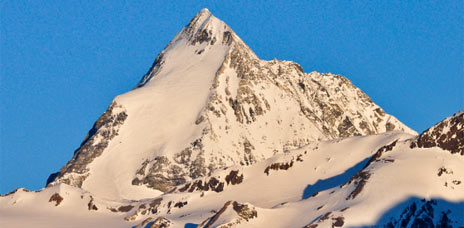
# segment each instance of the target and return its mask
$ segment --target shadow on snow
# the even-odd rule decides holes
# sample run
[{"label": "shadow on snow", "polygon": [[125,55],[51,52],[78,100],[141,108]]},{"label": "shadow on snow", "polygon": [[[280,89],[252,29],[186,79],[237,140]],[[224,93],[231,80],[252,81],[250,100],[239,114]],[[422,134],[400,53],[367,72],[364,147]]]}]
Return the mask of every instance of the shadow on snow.
[{"label": "shadow on snow", "polygon": [[319,180],[315,183],[313,185],[309,185],[305,188],[303,192],[302,199],[306,199],[318,192],[326,190],[335,187],[339,186],[347,182],[351,177],[364,168],[364,167],[371,158],[372,157],[368,157],[358,163],[354,166],[348,169],[343,173],[323,180]]},{"label": "shadow on snow", "polygon": [[464,227],[464,201],[458,202],[452,202],[442,199],[431,199],[427,200],[416,197],[411,197],[395,205],[383,213],[374,225],[352,226],[351,228],[385,227],[389,228],[398,227],[430,227],[443,228]]}]

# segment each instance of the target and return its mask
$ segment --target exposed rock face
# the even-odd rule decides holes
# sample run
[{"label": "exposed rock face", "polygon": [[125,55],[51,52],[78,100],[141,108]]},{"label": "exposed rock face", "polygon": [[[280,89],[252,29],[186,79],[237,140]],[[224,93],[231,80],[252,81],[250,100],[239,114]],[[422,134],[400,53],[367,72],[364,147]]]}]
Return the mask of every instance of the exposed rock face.
[{"label": "exposed rock face", "polygon": [[354,190],[350,193],[346,199],[347,200],[356,198],[356,196],[360,194],[367,182],[371,174],[369,172],[365,171],[360,171],[362,172],[359,172],[352,177],[348,183],[349,184],[351,184],[353,181],[355,185],[356,186]]},{"label": "exposed rock face", "polygon": [[229,184],[229,183],[233,185],[239,184],[243,181],[244,177],[243,174],[239,175],[239,171],[232,170],[225,178],[226,183]]},{"label": "exposed rock face", "polygon": [[342,227],[344,224],[344,217],[335,217],[337,218],[333,218],[332,228],[333,227]]},{"label": "exposed rock face", "polygon": [[[133,221],[139,216],[150,215],[156,215],[160,213],[160,210],[161,204],[163,200],[162,198],[156,198],[147,203],[143,203],[139,205],[138,206],[136,210],[125,217],[126,222],[127,221]],[[114,209],[113,212],[118,212],[119,210]],[[132,209],[133,207],[129,208]],[[171,204],[170,202],[169,205]]]},{"label": "exposed rock face", "polygon": [[[165,192],[169,190],[174,186],[176,186],[185,183],[186,179],[182,177],[187,175],[186,174],[179,165],[174,164],[165,156],[158,156],[151,162],[147,160],[143,163],[141,168],[137,171],[137,175],[132,181],[132,185],[139,185],[144,184],[149,187],[155,188]],[[148,166],[152,166],[149,169]]]},{"label": "exposed rock face", "polygon": [[[113,170],[106,168],[105,173],[89,172],[88,166],[102,153],[121,154],[131,158],[120,162],[133,162],[124,166],[137,168],[129,171],[132,176],[120,180],[133,186],[144,186],[166,192],[193,179],[211,174],[212,170],[238,165],[250,165],[279,153],[284,153],[314,141],[380,133],[395,130],[417,134],[393,117],[387,114],[364,93],[343,76],[313,72],[308,74],[296,63],[288,61],[261,61],[240,38],[229,27],[206,10],[202,10],[171,42],[158,56],[149,71],[141,80],[134,90],[118,97],[97,122],[72,159],[60,172],[53,183],[65,183],[80,187],[89,175],[99,176],[99,180],[108,180],[107,173],[119,172],[119,165],[113,165]],[[205,75],[202,70],[213,68],[208,77],[204,100],[193,101],[187,99],[200,92],[189,87]],[[189,110],[178,108],[161,98],[161,93],[167,97],[183,97],[175,102],[179,107],[182,101],[187,100],[183,106],[187,106],[194,102],[201,104]],[[174,124],[165,126],[163,121],[173,115],[177,118]],[[192,79],[182,87],[176,88],[168,78],[179,84]],[[109,148],[109,144],[115,141],[122,144],[119,148]],[[195,70],[202,72],[196,75],[184,76]],[[127,188],[126,184],[116,183],[118,188]],[[177,132],[169,135],[156,132]]]},{"label": "exposed rock face", "polygon": [[421,133],[417,139],[417,141],[412,143],[411,147],[420,147],[422,148],[439,147],[445,150],[447,150],[454,154],[455,153],[462,155],[464,155],[464,111],[460,111],[452,116],[447,118]]},{"label": "exposed rock face", "polygon": [[182,192],[207,191],[222,192],[226,186],[231,185],[237,185],[243,182],[245,176],[237,170],[231,170],[224,178],[218,177],[211,176],[213,177],[204,178],[204,180],[200,179],[194,181],[186,184],[178,189],[178,192]]},{"label": "exposed rock face", "polygon": [[79,148],[74,153],[73,157],[60,171],[57,175],[53,174],[52,175],[56,176],[54,180],[49,179],[48,181],[53,181],[46,184],[65,183],[74,186],[81,187],[83,182],[88,175],[88,170],[87,166],[97,157],[100,156],[113,138],[118,135],[119,128],[127,117],[123,107],[114,102],[113,102],[101,117],[97,121],[89,132]]},{"label": "exposed rock face", "polygon": [[55,202],[55,206],[57,206],[63,201],[63,197],[62,197],[57,193],[54,194],[50,197],[49,202]]},{"label": "exposed rock face", "polygon": [[89,210],[98,210],[98,207],[95,205],[93,196],[90,196],[90,200],[88,204],[87,203],[88,209]]},{"label": "exposed rock face", "polygon": [[[267,167],[265,168],[264,173],[269,176],[270,172],[270,170],[276,170],[274,171],[283,170],[287,170],[291,168],[294,164],[294,161],[298,162],[302,162],[303,160],[302,158],[303,154],[299,154],[296,158],[292,158],[290,161],[284,162],[279,162],[273,163]],[[306,154],[306,151],[305,152]]]},{"label": "exposed rock face", "polygon": [[368,167],[371,163],[376,162],[380,160],[382,160],[385,162],[394,162],[394,160],[390,159],[385,159],[387,158],[381,159],[380,159],[384,153],[385,153],[392,150],[395,147],[398,140],[395,140],[395,141],[388,145],[383,146],[376,151],[376,152],[371,158],[365,166],[364,168]]}]

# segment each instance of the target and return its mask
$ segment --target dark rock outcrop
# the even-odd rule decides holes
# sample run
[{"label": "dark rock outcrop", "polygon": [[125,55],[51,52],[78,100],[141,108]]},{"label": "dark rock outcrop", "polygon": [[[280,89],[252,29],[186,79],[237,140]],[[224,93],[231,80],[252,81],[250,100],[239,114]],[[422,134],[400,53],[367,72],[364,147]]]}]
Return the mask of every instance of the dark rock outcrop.
[{"label": "dark rock outcrop", "polygon": [[233,185],[240,184],[243,180],[244,177],[243,174],[239,175],[239,171],[233,170],[225,177],[226,184],[227,183],[229,186],[229,183]]},{"label": "dark rock outcrop", "polygon": [[449,151],[453,154],[458,153],[456,154],[464,155],[464,111],[460,111],[452,116],[447,118],[421,133],[417,139],[417,140],[411,143],[411,148],[417,147],[424,148],[439,147],[445,150]]},{"label": "dark rock outcrop", "polygon": [[167,228],[171,226],[172,222],[166,218],[162,217],[157,217],[159,218],[154,219],[151,217],[149,217],[137,225],[136,228]]},{"label": "dark rock outcrop", "polygon": [[276,170],[274,171],[281,170],[287,170],[294,166],[294,162],[303,162],[302,156],[304,155],[302,154],[300,154],[295,157],[297,158],[293,157],[290,161],[286,162],[279,162],[273,163],[265,168],[264,173],[269,176],[270,170]]},{"label": "dark rock outcrop", "polygon": [[57,193],[55,193],[50,197],[49,202],[55,202],[55,206],[57,206],[63,201],[63,197],[59,194]]},{"label": "dark rock outcrop", "polygon": [[369,172],[365,171],[361,171],[357,173],[348,181],[348,184],[350,184],[354,181],[355,189],[347,196],[346,200],[357,198],[355,197],[360,194],[367,182],[371,174]]},{"label": "dark rock outcrop", "polygon": [[452,212],[449,210],[441,211],[436,209],[437,203],[435,200],[424,200],[415,200],[405,207],[401,214],[396,218],[391,218],[390,220],[384,227],[388,228],[405,227],[419,228],[423,227],[440,228],[450,228],[455,227],[455,222],[451,220],[448,215]]},{"label": "dark rock outcrop", "polygon": [[88,210],[98,210],[98,208],[95,204],[94,202],[94,198],[91,196],[90,195],[90,200],[88,204]]},{"label": "dark rock outcrop", "polygon": [[[146,215],[156,215],[160,213],[160,208],[163,198],[157,198],[148,203],[143,203],[139,205],[137,209],[132,212],[124,218],[127,221],[133,221],[137,219],[139,215],[145,216]],[[113,212],[117,212],[120,210],[114,209],[109,209]],[[129,211],[132,209],[130,207]],[[136,206],[131,206],[134,207]]]},{"label": "dark rock outcrop", "polygon": [[187,192],[202,191],[207,191],[222,192],[225,186],[230,184],[231,185],[236,185],[242,183],[245,175],[239,173],[239,170],[231,170],[224,178],[214,177],[210,177],[202,179],[195,180],[186,184],[178,189],[177,191],[182,192],[189,191]]},{"label": "dark rock outcrop", "polygon": [[[258,213],[256,209],[250,205],[248,204],[242,204],[235,201],[229,201],[224,204],[224,205],[215,215],[202,222],[198,227],[201,228],[206,228],[215,227],[219,225],[223,225],[225,227],[233,227],[235,223],[236,224],[240,224],[243,222],[247,222],[252,219],[258,217]],[[228,209],[232,209],[238,216],[238,218],[234,220],[230,221],[226,221],[226,223],[224,224],[215,224],[220,218],[223,213]]]}]

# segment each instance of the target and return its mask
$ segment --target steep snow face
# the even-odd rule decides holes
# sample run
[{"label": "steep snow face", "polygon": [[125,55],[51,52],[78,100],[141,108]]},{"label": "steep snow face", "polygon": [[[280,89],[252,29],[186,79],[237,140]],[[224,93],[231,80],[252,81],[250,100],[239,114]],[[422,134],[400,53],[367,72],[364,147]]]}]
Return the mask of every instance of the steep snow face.
[{"label": "steep snow face", "polygon": [[235,165],[250,165],[278,154],[282,154],[315,141],[381,133],[394,130],[417,134],[369,100],[371,99],[344,77],[330,74],[304,73],[298,64],[287,61],[261,61],[226,24],[213,16],[208,10],[204,9],[178,34],[158,56],[149,72],[145,75],[135,89],[115,98],[111,106],[98,121],[74,156],[50,184],[65,183],[83,188],[98,196],[109,199],[140,199],[156,196],[190,180],[211,174],[214,170]]},{"label": "steep snow face", "polygon": [[[159,157],[179,152],[202,134],[203,127],[195,125],[195,121],[207,102],[210,91],[216,72],[223,62],[229,48],[232,32],[228,26],[214,17],[206,10],[202,10],[173,40],[157,58],[152,68],[134,90],[115,98],[113,103],[122,108],[125,116],[124,123],[114,136],[104,134],[97,134],[105,129],[96,129],[97,133],[92,137],[105,139],[105,145],[99,145],[100,140],[87,141],[92,149],[96,145],[107,153],[95,155],[94,150],[87,150],[85,145],[78,150],[73,160],[62,170],[55,183],[62,182],[81,187],[99,195],[105,196],[109,198],[141,198],[155,195],[160,193],[131,183],[137,173],[143,173],[147,167],[143,165],[145,161],[151,161]],[[86,154],[95,161],[86,160],[86,164],[74,165]],[[182,170],[179,168],[168,171],[166,179]]]}]

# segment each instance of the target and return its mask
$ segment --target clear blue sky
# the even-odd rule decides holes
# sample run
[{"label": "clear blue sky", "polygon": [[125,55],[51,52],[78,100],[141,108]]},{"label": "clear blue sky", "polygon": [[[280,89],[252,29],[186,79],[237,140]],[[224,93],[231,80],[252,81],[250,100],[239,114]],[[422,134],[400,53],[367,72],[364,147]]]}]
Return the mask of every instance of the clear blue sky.
[{"label": "clear blue sky", "polygon": [[149,68],[159,52],[201,8],[209,8],[213,14],[224,21],[263,59],[293,60],[301,64],[306,72],[316,71],[342,74],[367,93],[375,102],[409,126],[419,132],[464,107],[463,75],[464,61],[464,5],[462,0],[446,1],[304,1],[297,3],[284,3],[287,1],[213,1],[209,2],[177,1],[31,1],[7,0],[1,2],[1,72],[0,193],[6,193],[18,187],[24,187],[35,190],[43,187],[49,174],[58,171],[71,157],[96,119],[101,115],[115,96],[131,89]]}]

